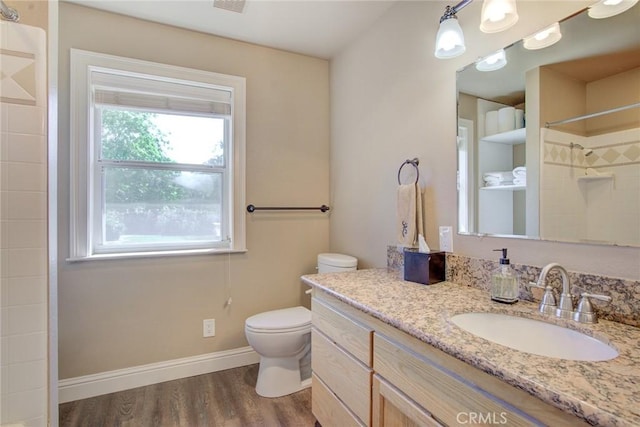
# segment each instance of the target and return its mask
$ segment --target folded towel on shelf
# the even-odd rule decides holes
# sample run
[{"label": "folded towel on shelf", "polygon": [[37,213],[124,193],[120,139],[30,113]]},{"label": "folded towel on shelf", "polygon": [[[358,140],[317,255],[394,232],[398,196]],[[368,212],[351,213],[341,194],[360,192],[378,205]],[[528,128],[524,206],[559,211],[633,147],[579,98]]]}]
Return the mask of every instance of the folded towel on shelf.
[{"label": "folded towel on shelf", "polygon": [[526,186],[526,177],[522,177],[524,178],[516,178],[513,180],[513,184],[516,185]]},{"label": "folded towel on shelf", "polygon": [[483,173],[483,178],[484,186],[488,186],[511,185],[513,182],[514,177],[512,171],[495,171],[493,172],[487,172]]},{"label": "folded towel on shelf", "polygon": [[516,167],[512,172],[512,173],[515,178],[519,178],[522,177],[526,178],[526,167],[522,166],[524,167]]},{"label": "folded towel on shelf", "polygon": [[397,219],[398,241],[401,245],[411,247],[415,246],[417,242],[419,233],[424,235],[423,226],[422,197],[420,188],[418,184],[399,185],[397,193]]},{"label": "folded towel on shelf", "polygon": [[484,184],[485,187],[490,187],[499,186],[512,185],[515,183],[514,182],[510,180],[511,181],[498,181],[500,182],[492,181],[494,182],[490,181],[489,182],[485,181]]},{"label": "folded towel on shelf", "polygon": [[498,185],[501,181],[499,178],[495,178],[487,177],[482,179],[485,185],[490,185],[490,184],[494,185]]},{"label": "folded towel on shelf", "polygon": [[490,171],[492,172],[487,172],[483,173],[483,179],[488,179],[486,178],[492,179],[507,180],[511,180],[513,179],[513,175],[512,171]]}]

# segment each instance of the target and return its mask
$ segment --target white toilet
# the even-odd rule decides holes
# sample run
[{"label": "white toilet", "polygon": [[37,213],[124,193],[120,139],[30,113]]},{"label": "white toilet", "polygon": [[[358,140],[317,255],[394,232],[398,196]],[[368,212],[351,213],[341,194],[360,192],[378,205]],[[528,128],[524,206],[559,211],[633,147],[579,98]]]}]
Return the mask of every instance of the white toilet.
[{"label": "white toilet", "polygon": [[[264,397],[279,397],[299,391],[311,385],[310,352],[311,311],[303,306],[270,311],[257,314],[246,319],[245,326],[245,334],[250,345],[260,356],[260,363],[256,389],[257,394]],[[357,266],[357,259],[347,255],[328,253],[318,254],[318,273],[348,271],[355,270]]]}]

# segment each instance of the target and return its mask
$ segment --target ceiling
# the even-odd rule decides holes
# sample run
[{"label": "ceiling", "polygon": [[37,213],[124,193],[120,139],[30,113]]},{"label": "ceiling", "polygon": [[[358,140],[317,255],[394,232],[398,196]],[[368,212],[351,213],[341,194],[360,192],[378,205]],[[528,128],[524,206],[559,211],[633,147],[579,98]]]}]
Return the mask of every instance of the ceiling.
[{"label": "ceiling", "polygon": [[[326,59],[332,58],[347,45],[369,29],[398,0],[246,0],[243,12],[239,13],[214,7],[214,0],[61,0],[125,15],[279,49]],[[585,57],[611,54],[613,50],[637,49],[639,32],[637,24],[640,10],[640,3],[627,12],[613,18],[596,20],[588,18],[584,13],[562,22],[563,39],[555,46],[537,51],[526,51],[518,42],[509,49],[509,64],[504,69],[489,73],[476,72],[473,66],[466,67],[457,83],[461,91],[481,97],[511,103],[521,102],[524,95],[524,71],[534,66],[556,63],[564,72],[586,81],[593,79],[595,74],[622,72],[621,68],[637,66],[637,61],[614,61],[614,56],[599,58],[588,63],[580,61]],[[636,54],[629,57],[638,59]]]},{"label": "ceiling", "polygon": [[616,52],[557,63],[548,65],[547,67],[560,73],[571,76],[580,81],[587,82],[595,81],[633,69],[640,68],[640,47],[638,47],[627,51]]},{"label": "ceiling", "polygon": [[242,13],[235,12],[213,7],[213,0],[159,0],[155,1],[139,0],[135,1],[93,0],[66,0],[73,3],[143,19],[280,49],[326,59],[333,57],[345,46],[372,26],[374,22],[392,6],[396,0],[247,0]]}]

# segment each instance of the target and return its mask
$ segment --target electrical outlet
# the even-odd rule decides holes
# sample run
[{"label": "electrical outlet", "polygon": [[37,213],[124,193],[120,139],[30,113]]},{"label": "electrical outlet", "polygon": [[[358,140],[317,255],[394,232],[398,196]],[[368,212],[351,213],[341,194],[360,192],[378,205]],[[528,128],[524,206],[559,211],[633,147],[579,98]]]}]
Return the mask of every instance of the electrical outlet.
[{"label": "electrical outlet", "polygon": [[203,337],[211,337],[215,336],[215,319],[207,319],[203,320]]},{"label": "electrical outlet", "polygon": [[452,235],[452,226],[439,226],[439,236],[440,250],[446,252],[453,252]]}]

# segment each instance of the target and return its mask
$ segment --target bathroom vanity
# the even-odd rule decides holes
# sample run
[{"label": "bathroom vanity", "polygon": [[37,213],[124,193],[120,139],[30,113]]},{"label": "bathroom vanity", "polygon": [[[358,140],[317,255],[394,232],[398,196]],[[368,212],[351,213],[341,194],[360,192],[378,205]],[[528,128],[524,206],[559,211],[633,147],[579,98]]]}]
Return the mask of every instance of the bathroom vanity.
[{"label": "bathroom vanity", "polygon": [[[382,269],[333,274],[304,275],[302,280],[314,288],[312,302],[312,323],[313,413],[323,426],[346,425],[360,426],[493,424],[514,426],[547,425],[559,426],[596,425],[640,425],[640,329],[604,320],[594,325],[575,324],[571,321],[547,318],[537,312],[537,305],[529,302],[508,305],[492,302],[485,291],[448,282],[427,286],[401,280],[396,272]],[[589,362],[552,358],[521,352],[478,337],[459,328],[449,320],[453,315],[470,312],[493,312],[548,321],[590,335],[615,347],[620,355],[609,361]]]}]

